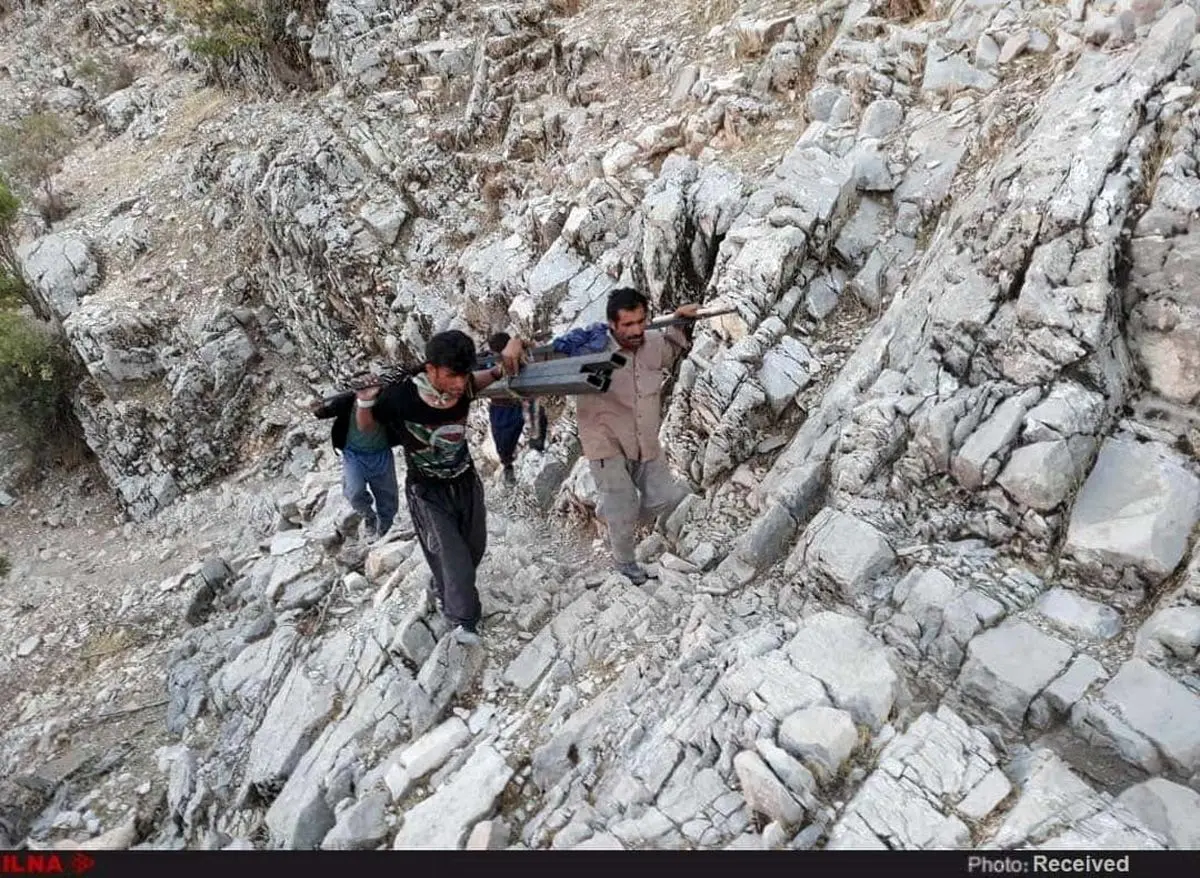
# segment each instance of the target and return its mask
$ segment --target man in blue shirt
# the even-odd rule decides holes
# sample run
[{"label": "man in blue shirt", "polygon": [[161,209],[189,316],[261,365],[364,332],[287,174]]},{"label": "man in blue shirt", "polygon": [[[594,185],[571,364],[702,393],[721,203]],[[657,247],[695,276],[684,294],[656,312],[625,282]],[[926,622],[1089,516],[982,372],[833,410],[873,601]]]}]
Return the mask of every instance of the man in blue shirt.
[{"label": "man in blue shirt", "polygon": [[335,448],[341,451],[343,460],[342,477],[344,497],[362,520],[368,540],[380,539],[389,532],[398,509],[399,489],[391,438],[383,426],[373,421],[365,423],[358,411],[364,400],[354,394],[342,394],[328,402],[314,403],[313,410],[318,418],[335,417],[331,438]]},{"label": "man in blue shirt", "polygon": [[[522,399],[498,397],[490,400],[488,410],[491,433],[501,465],[506,483],[512,484],[516,481],[513,466],[519,441],[524,428],[524,407]],[[510,341],[508,334],[499,332],[492,335],[488,341],[489,348],[494,355],[498,355]]]},{"label": "man in blue shirt", "polygon": [[[529,441],[530,448],[539,452],[544,451],[548,424],[548,417],[543,406],[535,399],[523,399],[499,397],[489,401],[489,417],[492,436],[503,470],[505,481],[509,484],[515,483],[514,462],[519,441],[528,419],[532,434]],[[502,353],[511,340],[508,333],[497,332],[488,338],[488,347],[492,358],[498,361]]]}]

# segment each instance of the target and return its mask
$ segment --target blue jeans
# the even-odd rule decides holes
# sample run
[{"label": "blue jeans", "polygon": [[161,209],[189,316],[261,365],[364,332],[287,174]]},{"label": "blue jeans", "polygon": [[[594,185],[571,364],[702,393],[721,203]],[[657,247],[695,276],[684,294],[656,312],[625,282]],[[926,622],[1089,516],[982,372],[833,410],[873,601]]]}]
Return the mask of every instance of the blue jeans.
[{"label": "blue jeans", "polygon": [[390,529],[398,509],[399,495],[394,455],[391,449],[373,452],[359,452],[346,448],[343,452],[343,489],[345,497],[355,511],[359,513],[367,523],[375,521],[381,534]]},{"label": "blue jeans", "polygon": [[491,405],[488,410],[493,439],[501,463],[505,466],[511,465],[515,459],[517,447],[524,427],[524,415],[521,405],[509,406],[501,406]]}]

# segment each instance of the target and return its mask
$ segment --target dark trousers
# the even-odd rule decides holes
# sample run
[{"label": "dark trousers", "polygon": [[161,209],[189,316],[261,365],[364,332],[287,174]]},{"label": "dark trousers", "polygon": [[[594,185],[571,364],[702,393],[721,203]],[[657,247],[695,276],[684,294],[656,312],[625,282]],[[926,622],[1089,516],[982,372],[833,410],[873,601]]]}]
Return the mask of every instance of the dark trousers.
[{"label": "dark trousers", "polygon": [[532,435],[529,442],[530,448],[539,452],[544,452],[548,429],[548,417],[545,408],[534,398],[529,403],[529,414],[531,423]]},{"label": "dark trousers", "polygon": [[481,606],[476,584],[476,572],[486,550],[487,537],[484,489],[477,472],[473,468],[459,478],[442,482],[410,480],[406,486],[406,498],[416,534],[431,572],[435,593],[442,603],[444,615],[451,624],[474,629],[481,617]]},{"label": "dark trousers", "polygon": [[515,458],[516,451],[524,426],[524,416],[521,404],[507,406],[493,405],[489,406],[489,416],[492,435],[500,461],[505,466],[511,465]]}]

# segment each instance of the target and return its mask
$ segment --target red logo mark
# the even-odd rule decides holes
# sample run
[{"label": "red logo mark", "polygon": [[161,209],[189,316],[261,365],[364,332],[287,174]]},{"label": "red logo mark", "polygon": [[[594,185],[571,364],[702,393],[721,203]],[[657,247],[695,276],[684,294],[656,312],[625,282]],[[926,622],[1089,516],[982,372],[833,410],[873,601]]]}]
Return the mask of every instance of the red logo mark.
[{"label": "red logo mark", "polygon": [[60,857],[56,854],[8,854],[0,855],[0,873],[11,874],[61,874],[65,872]]}]

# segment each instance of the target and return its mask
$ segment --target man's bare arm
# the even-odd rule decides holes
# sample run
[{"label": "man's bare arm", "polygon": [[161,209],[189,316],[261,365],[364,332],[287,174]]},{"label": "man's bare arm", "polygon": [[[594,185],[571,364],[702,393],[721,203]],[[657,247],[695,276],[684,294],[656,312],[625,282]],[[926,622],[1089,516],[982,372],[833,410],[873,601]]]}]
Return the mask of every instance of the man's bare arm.
[{"label": "man's bare arm", "polygon": [[513,336],[500,354],[501,362],[504,371],[501,376],[505,373],[510,374],[518,374],[522,365],[528,345],[520,337]]},{"label": "man's bare arm", "polygon": [[[691,347],[691,333],[693,328],[691,324],[669,326],[663,330],[663,334],[668,342],[668,367],[672,368]],[[694,319],[700,307],[692,302],[678,307],[672,316],[678,318]]]},{"label": "man's bare arm", "polygon": [[504,377],[504,372],[501,366],[498,365],[488,370],[479,370],[472,373],[472,382],[474,390],[477,393]]}]

